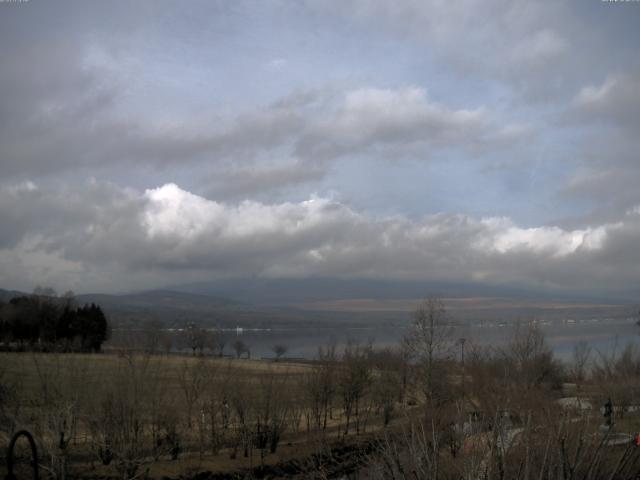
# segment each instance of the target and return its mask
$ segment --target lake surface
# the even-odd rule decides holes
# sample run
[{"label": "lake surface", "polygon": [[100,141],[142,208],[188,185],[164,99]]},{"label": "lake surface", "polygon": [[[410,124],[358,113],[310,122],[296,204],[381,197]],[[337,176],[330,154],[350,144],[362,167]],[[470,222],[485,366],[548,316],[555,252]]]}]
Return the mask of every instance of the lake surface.
[{"label": "lake surface", "polygon": [[[231,353],[230,345],[237,337],[251,347],[252,358],[273,357],[272,347],[278,343],[288,346],[287,357],[314,358],[317,354],[319,345],[335,344],[339,353],[349,339],[363,344],[370,342],[379,347],[398,345],[407,332],[407,327],[402,325],[361,327],[302,328],[230,331],[225,332],[229,339],[226,353]],[[564,360],[570,359],[575,343],[585,341],[594,349],[594,353],[610,354],[613,350],[620,351],[630,342],[640,343],[640,327],[636,325],[635,319],[603,319],[567,321],[539,324],[556,356]],[[515,331],[515,326],[511,324],[492,324],[456,327],[453,334],[454,338],[466,338],[468,348],[473,344],[484,346],[490,345],[498,347],[506,344]]]}]

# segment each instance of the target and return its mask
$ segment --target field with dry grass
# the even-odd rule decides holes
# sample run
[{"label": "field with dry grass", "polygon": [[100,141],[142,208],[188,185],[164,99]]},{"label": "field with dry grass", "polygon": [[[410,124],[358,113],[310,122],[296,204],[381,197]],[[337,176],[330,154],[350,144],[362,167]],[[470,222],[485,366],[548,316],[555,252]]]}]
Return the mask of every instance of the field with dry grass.
[{"label": "field with dry grass", "polygon": [[[227,472],[292,461],[318,450],[320,444],[343,438],[350,433],[365,434],[381,427],[373,395],[354,397],[356,404],[344,409],[336,397],[340,368],[333,358],[320,363],[298,363],[174,355],[151,355],[129,352],[105,354],[25,353],[0,353],[1,377],[4,392],[2,415],[12,426],[0,432],[0,443],[7,444],[11,432],[22,429],[32,432],[38,441],[43,468],[48,471],[132,478],[141,473],[156,478],[176,476],[201,471]],[[361,372],[364,381],[373,382],[380,372],[370,369]]]}]

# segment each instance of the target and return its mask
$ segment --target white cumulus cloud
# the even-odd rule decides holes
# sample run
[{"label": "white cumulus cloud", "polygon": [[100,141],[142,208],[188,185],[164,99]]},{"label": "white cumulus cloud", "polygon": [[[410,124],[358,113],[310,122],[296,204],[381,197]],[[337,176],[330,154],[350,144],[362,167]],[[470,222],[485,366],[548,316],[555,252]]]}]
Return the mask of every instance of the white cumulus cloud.
[{"label": "white cumulus cloud", "polygon": [[[460,214],[437,214],[414,220],[401,216],[375,217],[328,198],[313,196],[301,202],[266,203],[245,201],[233,204],[213,201],[170,184],[140,192],[94,181],[74,195],[67,190],[33,186],[27,189],[5,186],[0,189],[0,219],[13,230],[1,237],[0,264],[7,266],[0,274],[0,283],[8,285],[29,283],[62,283],[80,290],[115,285],[122,289],[140,284],[159,286],[191,279],[231,276],[381,278],[520,284],[524,286],[549,285],[562,288],[596,288],[605,281],[608,289],[619,288],[633,280],[640,264],[629,260],[640,239],[640,208],[630,209],[615,222],[571,230],[555,226],[520,227],[508,218],[477,218]],[[108,282],[96,272],[109,272]],[[11,224],[10,218],[22,218],[22,223]],[[33,268],[33,259],[38,259],[38,268]]]}]

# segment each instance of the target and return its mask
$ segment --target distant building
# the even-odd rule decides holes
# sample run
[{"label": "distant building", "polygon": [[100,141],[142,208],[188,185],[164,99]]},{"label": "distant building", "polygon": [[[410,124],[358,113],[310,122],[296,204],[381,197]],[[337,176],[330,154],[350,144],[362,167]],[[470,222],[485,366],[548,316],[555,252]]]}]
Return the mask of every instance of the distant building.
[{"label": "distant building", "polygon": [[557,400],[556,403],[564,409],[569,410],[573,410],[588,411],[593,410],[593,406],[590,401],[583,398],[577,397],[566,397]]}]

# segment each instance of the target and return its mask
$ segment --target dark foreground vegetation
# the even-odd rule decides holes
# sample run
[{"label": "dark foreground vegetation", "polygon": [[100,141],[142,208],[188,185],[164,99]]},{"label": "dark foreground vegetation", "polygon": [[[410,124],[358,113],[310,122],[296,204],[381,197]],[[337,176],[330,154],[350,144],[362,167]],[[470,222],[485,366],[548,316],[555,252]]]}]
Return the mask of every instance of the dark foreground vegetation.
[{"label": "dark foreground vegetation", "polygon": [[7,304],[0,302],[0,342],[5,350],[25,351],[23,350],[75,352],[98,352],[109,334],[109,324],[100,306],[93,304],[81,306],[77,305],[71,292],[58,298],[52,290],[37,288],[32,295],[24,295],[11,298]]},{"label": "dark foreground vegetation", "polygon": [[478,348],[471,339],[457,339],[439,299],[428,299],[416,309],[407,341],[392,350],[351,343],[339,351],[331,345],[320,348],[314,362],[262,361],[199,355],[164,354],[131,349],[101,354],[24,352],[0,354],[0,440],[5,444],[15,431],[25,428],[34,434],[40,451],[41,474],[46,478],[188,478],[209,479],[232,478],[480,479],[634,479],[640,471],[640,451],[634,435],[640,430],[640,352],[633,346],[607,354],[592,352],[586,344],[577,344],[571,364],[563,365],[554,358],[541,332],[533,322],[516,328],[508,345],[501,348]]}]

